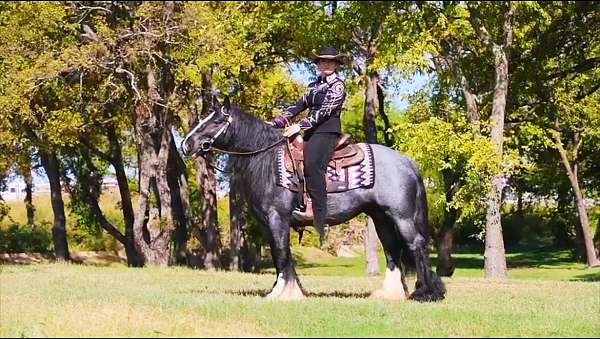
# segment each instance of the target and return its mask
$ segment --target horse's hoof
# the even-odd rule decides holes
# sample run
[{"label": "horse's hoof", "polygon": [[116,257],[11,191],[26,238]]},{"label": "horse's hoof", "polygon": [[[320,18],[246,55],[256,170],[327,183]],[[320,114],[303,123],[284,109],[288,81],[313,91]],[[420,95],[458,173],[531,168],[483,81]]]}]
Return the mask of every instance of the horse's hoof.
[{"label": "horse's hoof", "polygon": [[285,291],[277,295],[273,294],[268,294],[268,295],[264,297],[269,300],[287,301],[302,300],[306,299],[306,296],[301,292],[287,292]]},{"label": "horse's hoof", "polygon": [[395,291],[380,289],[378,289],[371,293],[370,297],[368,298],[375,299],[388,300],[401,301],[405,301],[407,298],[403,290],[399,291]]},{"label": "horse's hoof", "polygon": [[306,298],[302,290],[299,285],[295,282],[290,282],[282,288],[276,285],[274,289],[266,296],[266,299],[275,300],[301,300]]},{"label": "horse's hoof", "polygon": [[425,291],[417,290],[411,294],[409,298],[410,300],[414,300],[420,302],[434,302],[443,300],[445,298],[444,295],[440,295],[435,293]]}]

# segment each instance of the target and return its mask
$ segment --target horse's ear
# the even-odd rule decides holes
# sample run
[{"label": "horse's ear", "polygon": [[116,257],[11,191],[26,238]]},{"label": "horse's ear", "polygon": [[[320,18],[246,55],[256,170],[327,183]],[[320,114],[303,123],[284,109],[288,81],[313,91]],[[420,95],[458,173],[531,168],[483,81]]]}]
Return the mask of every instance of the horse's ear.
[{"label": "horse's ear", "polygon": [[224,99],[224,101],[223,105],[225,109],[225,111],[229,112],[228,111],[230,110],[231,106],[230,100],[228,95],[226,95]]}]

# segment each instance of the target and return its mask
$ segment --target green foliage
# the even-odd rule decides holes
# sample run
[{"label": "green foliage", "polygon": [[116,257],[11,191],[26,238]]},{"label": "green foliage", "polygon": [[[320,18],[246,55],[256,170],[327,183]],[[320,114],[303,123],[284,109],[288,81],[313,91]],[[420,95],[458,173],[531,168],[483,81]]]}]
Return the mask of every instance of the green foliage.
[{"label": "green foliage", "polygon": [[[460,228],[468,237],[479,233],[490,176],[500,170],[509,178],[510,190],[533,194],[535,206],[542,198],[556,203],[544,211],[528,210],[523,220],[506,211],[505,232],[509,241],[565,232],[572,237],[573,195],[556,149],[563,145],[571,162],[578,161],[580,183],[587,197],[600,198],[600,94],[599,41],[596,32],[600,29],[599,4],[592,2],[517,2],[511,61],[503,161],[493,156],[487,120],[493,100],[494,80],[493,57],[471,26],[469,8],[478,9],[494,43],[501,43],[506,3],[444,2],[337,2],[336,12],[332,12],[333,2],[238,2],[173,3],[168,16],[165,4],[120,2],[95,4],[92,10],[79,2],[0,2],[0,183],[25,160],[36,164],[30,155],[46,149],[56,150],[72,175],[82,178],[88,175],[77,161],[82,149],[107,154],[112,150],[108,132],[113,130],[123,150],[127,169],[137,169],[138,159],[135,140],[159,131],[134,131],[132,126],[139,114],[134,109],[138,99],[147,97],[146,73],[149,66],[173,88],[162,88],[153,109],[159,118],[163,111],[174,114],[173,126],[184,131],[203,87],[203,75],[211,75],[211,87],[231,96],[233,102],[263,120],[278,115],[280,106],[296,101],[303,88],[291,80],[287,66],[291,62],[307,63],[312,50],[331,44],[352,55],[354,64],[362,73],[377,71],[388,89],[414,74],[436,74],[431,85],[411,98],[410,108],[401,115],[385,105],[393,127],[385,132],[381,119],[376,122],[379,132],[394,134],[396,148],[415,159],[426,180],[431,219],[438,226],[451,207],[460,210]],[[91,190],[74,181],[68,227],[73,241],[86,248],[101,248],[101,233],[85,200]],[[342,118],[344,131],[351,134],[356,142],[364,140],[363,116],[364,104],[363,79],[346,66],[348,96]],[[187,161],[192,217],[199,217],[201,202],[191,160]],[[466,121],[465,87],[475,94],[481,121],[475,127]],[[228,238],[229,209],[222,198],[217,205],[223,240]],[[456,176],[453,198],[447,201],[444,173]],[[264,244],[259,227],[250,219],[250,238]],[[110,220],[122,230],[123,222],[118,210],[109,207]],[[107,161],[94,158],[99,177],[106,173]],[[8,205],[0,201],[0,220],[9,212]],[[129,182],[132,193],[138,189],[134,178]],[[312,245],[316,238],[311,233],[304,242]],[[553,212],[561,217],[548,218]]]},{"label": "green foliage", "polygon": [[10,208],[1,198],[0,201],[0,222],[2,222],[5,217],[9,214]]},{"label": "green foliage", "polygon": [[43,253],[51,251],[52,247],[51,233],[50,230],[52,225],[50,224],[34,225],[33,227],[23,224],[14,223],[6,227],[0,227],[0,253],[42,252]]},{"label": "green foliage", "polygon": [[[438,118],[432,117],[424,121],[416,122],[409,120],[408,113],[392,129],[396,142],[395,148],[405,153],[416,161],[422,174],[426,178],[428,194],[436,199],[429,206],[431,215],[437,219],[436,224],[440,224],[443,216],[443,211],[452,208],[461,210],[464,217],[476,214],[483,208],[485,193],[488,189],[489,180],[498,164],[493,155],[493,149],[487,138],[480,136],[473,136],[464,120],[458,125],[442,121]],[[450,204],[446,203],[445,190],[442,173],[445,169],[461,173],[460,180],[461,184]]]}]

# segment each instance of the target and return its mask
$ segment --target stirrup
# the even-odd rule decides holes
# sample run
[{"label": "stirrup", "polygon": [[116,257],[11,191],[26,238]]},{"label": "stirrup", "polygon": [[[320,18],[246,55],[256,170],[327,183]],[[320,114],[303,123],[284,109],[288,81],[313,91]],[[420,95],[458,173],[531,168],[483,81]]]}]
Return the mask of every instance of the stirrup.
[{"label": "stirrup", "polygon": [[292,212],[292,216],[296,218],[297,220],[302,221],[311,221],[315,218],[314,217],[312,209],[312,206],[304,205],[302,206],[297,206]]}]

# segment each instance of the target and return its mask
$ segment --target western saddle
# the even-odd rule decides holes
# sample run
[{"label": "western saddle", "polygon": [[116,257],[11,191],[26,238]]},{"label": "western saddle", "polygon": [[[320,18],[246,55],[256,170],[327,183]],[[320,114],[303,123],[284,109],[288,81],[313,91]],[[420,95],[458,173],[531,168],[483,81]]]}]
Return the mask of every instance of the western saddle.
[{"label": "western saddle", "polygon": [[[355,144],[349,144],[350,138],[350,134],[343,134],[336,144],[334,153],[327,166],[335,171],[333,177],[339,177],[341,173],[345,168],[361,163],[364,159],[365,155],[363,149],[359,146]],[[299,134],[290,137],[288,152],[285,152],[285,165],[287,171],[292,172],[300,170],[303,174],[304,153],[303,155],[304,145],[303,137]],[[329,193],[334,192],[340,192],[346,190],[343,184],[330,180],[330,176],[327,174],[327,190]]]},{"label": "western saddle", "polygon": [[[340,192],[349,190],[348,167],[360,164],[365,159],[365,154],[362,148],[355,144],[349,144],[350,138],[350,134],[343,134],[337,142],[333,156],[329,162],[326,177],[327,193]],[[289,187],[293,191],[298,192],[299,205],[306,207],[306,219],[302,222],[308,222],[312,221],[312,204],[305,188],[304,171],[304,142],[301,134],[296,134],[288,138],[287,150],[284,153],[284,163],[286,171],[293,174],[294,180],[294,185]],[[342,171],[346,171],[344,176]]]}]

